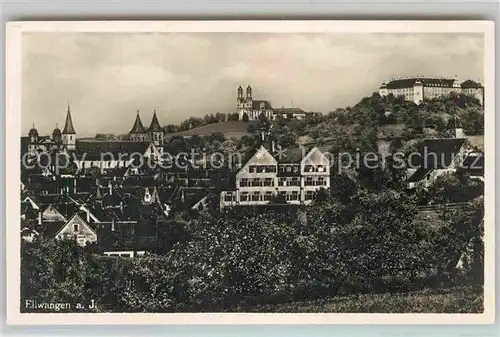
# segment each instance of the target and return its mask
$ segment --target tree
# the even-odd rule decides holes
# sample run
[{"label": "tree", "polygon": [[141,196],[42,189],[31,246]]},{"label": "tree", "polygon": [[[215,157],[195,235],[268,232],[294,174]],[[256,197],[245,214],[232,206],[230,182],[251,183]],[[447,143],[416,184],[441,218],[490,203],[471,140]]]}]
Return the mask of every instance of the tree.
[{"label": "tree", "polygon": [[283,147],[296,147],[298,138],[297,135],[291,132],[287,132],[279,136],[278,140],[278,144]]},{"label": "tree", "polygon": [[225,114],[218,112],[217,112],[215,116],[215,118],[217,121],[218,122],[225,122],[226,120],[226,114]]},{"label": "tree", "polygon": [[177,126],[173,124],[169,124],[164,127],[164,132],[167,133],[174,133],[178,131],[178,126]]}]

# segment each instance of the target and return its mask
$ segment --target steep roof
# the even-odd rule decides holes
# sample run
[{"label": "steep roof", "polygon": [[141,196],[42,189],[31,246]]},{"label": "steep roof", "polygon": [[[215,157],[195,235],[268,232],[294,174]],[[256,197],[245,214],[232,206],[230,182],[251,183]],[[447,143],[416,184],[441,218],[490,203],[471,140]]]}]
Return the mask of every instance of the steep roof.
[{"label": "steep roof", "polygon": [[137,133],[146,133],[146,131],[142,123],[139,113],[139,111],[137,111],[137,113],[135,121],[133,126],[130,132],[128,132],[132,134]]},{"label": "steep roof", "polygon": [[151,123],[148,130],[150,132],[161,132],[163,131],[159,123],[156,113],[156,111],[154,111],[154,112]]},{"label": "steep roof", "polygon": [[69,104],[68,107],[66,119],[64,128],[62,132],[64,134],[76,134],[75,130],[73,126],[71,114]]},{"label": "steep roof", "polygon": [[[150,142],[121,141],[94,140],[88,139],[90,140],[79,140],[76,142],[77,156],[83,158],[84,154],[86,160],[100,160],[102,154],[111,154],[114,160],[119,160],[118,154],[126,154],[130,155],[136,153],[144,154],[149,146]],[[103,156],[102,159],[106,161],[106,158],[112,159],[108,156]],[[126,157],[122,157],[123,159],[127,159]]]},{"label": "steep roof", "polygon": [[460,152],[460,150],[467,140],[463,138],[437,138],[435,139],[425,139],[421,145],[420,150],[420,156],[411,156],[411,162],[412,168],[417,168],[430,170],[437,169],[444,169],[448,167]]}]

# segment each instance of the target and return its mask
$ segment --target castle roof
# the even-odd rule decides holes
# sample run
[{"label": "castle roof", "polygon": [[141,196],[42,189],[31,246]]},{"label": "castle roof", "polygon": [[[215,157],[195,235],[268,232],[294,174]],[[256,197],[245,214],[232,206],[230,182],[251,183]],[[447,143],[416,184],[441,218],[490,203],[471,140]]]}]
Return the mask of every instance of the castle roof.
[{"label": "castle roof", "polygon": [[146,131],[142,123],[139,113],[139,111],[137,111],[137,113],[135,121],[133,126],[130,132],[129,132],[130,134],[139,133],[146,133]]},{"label": "castle roof", "polygon": [[160,125],[155,111],[153,115],[153,117],[150,125],[148,131],[151,132],[162,132],[162,129]]},{"label": "castle roof", "polygon": [[76,134],[75,130],[73,126],[71,114],[69,104],[68,107],[66,119],[65,125],[62,133],[65,134]]},{"label": "castle roof", "polygon": [[386,84],[387,89],[395,89],[408,88],[413,87],[416,82],[420,81],[424,87],[443,87],[452,88],[455,81],[455,79],[439,78],[420,78],[414,77],[416,78],[408,78],[392,80]]},{"label": "castle roof", "polygon": [[465,80],[461,85],[462,88],[480,88],[482,87],[481,84],[472,80]]}]

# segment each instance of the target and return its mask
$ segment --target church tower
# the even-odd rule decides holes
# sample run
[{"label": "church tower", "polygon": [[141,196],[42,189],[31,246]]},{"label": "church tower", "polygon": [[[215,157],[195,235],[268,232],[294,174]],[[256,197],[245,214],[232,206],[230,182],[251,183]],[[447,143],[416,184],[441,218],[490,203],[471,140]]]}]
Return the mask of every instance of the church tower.
[{"label": "church tower", "polygon": [[253,105],[252,100],[252,88],[248,84],[246,91],[246,102],[245,107],[251,109]]},{"label": "church tower", "polygon": [[141,142],[148,140],[148,134],[142,123],[139,112],[137,109],[137,113],[135,121],[133,126],[130,132],[129,131],[130,138],[132,141],[136,141]]},{"label": "church tower", "polygon": [[76,150],[76,134],[75,130],[73,126],[70,108],[69,104],[68,103],[68,107],[66,119],[64,128],[62,132],[62,143],[66,148],[68,151],[72,151]]},{"label": "church tower", "polygon": [[28,136],[29,140],[28,147],[28,152],[32,154],[34,153],[38,146],[39,135],[38,132],[33,123],[33,127],[29,130]]},{"label": "church tower", "polygon": [[154,112],[152,120],[150,125],[148,129],[148,133],[150,134],[151,139],[154,143],[156,146],[163,147],[163,138],[164,134],[159,122],[156,114],[156,110],[154,110]]},{"label": "church tower", "polygon": [[61,144],[62,140],[62,134],[60,129],[59,129],[57,124],[56,123],[56,127],[53,131],[52,135],[52,139],[57,145]]}]

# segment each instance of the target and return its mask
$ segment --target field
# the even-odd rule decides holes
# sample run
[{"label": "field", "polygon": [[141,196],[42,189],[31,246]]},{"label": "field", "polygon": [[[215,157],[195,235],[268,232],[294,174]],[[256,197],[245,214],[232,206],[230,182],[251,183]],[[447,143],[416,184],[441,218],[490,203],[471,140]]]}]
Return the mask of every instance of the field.
[{"label": "field", "polygon": [[223,133],[226,138],[234,137],[238,139],[248,134],[247,129],[249,125],[249,122],[237,121],[228,121],[224,122],[205,125],[200,127],[180,132],[172,133],[164,135],[168,139],[172,137],[177,136],[189,137],[193,135],[207,136],[213,133]]},{"label": "field", "polygon": [[283,313],[292,312],[315,313],[432,313],[479,313],[483,312],[483,303],[484,299],[483,288],[479,286],[462,286],[444,289],[429,289],[405,293],[371,294],[352,295],[309,301],[293,302],[281,304],[272,304],[249,306],[240,306],[228,311],[255,312],[278,312]]}]

